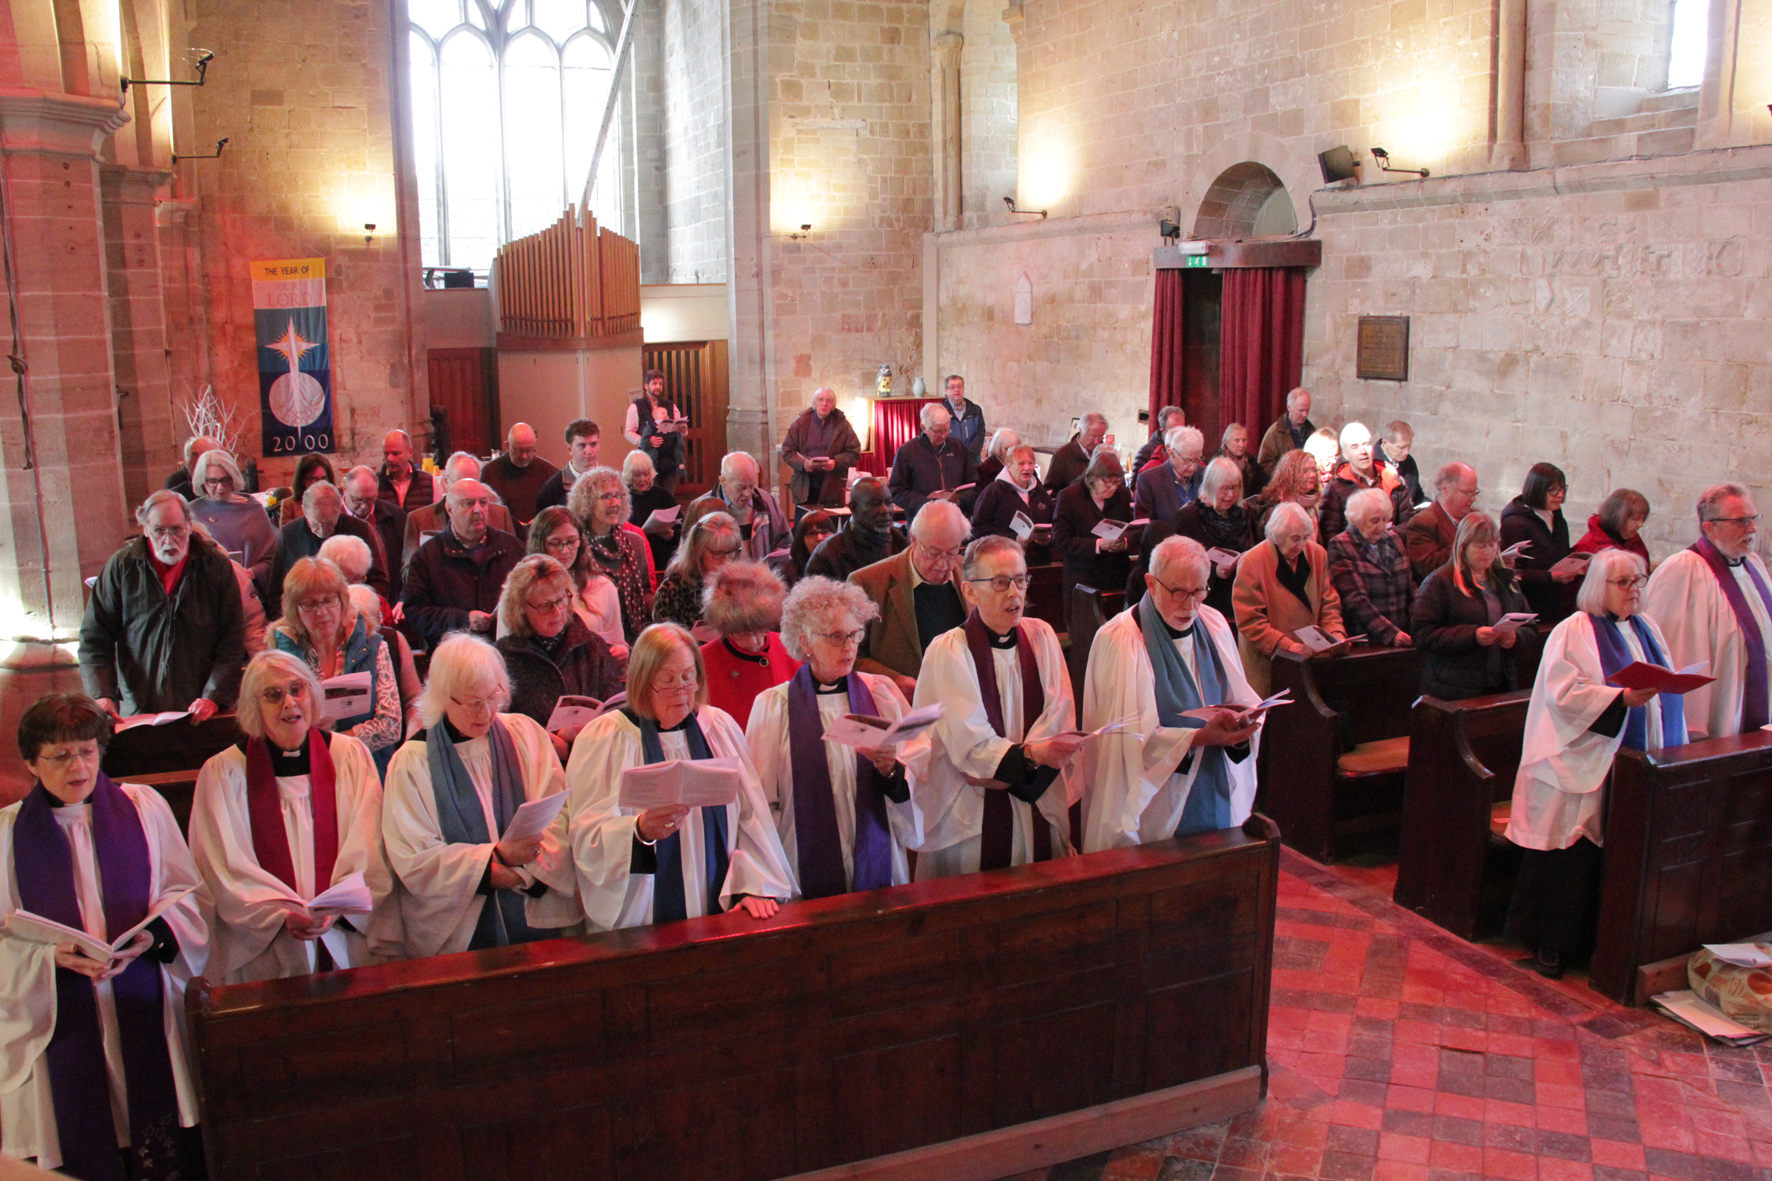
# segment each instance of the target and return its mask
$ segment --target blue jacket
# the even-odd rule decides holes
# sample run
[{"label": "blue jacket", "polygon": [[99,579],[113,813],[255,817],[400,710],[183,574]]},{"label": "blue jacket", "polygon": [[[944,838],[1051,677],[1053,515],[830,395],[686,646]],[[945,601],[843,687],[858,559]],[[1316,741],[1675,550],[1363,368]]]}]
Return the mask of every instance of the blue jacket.
[{"label": "blue jacket", "polygon": [[1186,485],[1178,484],[1173,461],[1166,461],[1159,466],[1140,473],[1136,479],[1135,509],[1138,517],[1171,522],[1182,507],[1198,498],[1203,477],[1204,465],[1199,465]]}]

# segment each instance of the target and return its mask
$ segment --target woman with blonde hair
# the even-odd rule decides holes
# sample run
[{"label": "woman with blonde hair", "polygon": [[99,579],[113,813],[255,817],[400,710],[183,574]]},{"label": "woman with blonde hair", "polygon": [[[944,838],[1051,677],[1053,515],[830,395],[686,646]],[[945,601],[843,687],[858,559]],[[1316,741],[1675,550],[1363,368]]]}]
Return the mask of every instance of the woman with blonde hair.
[{"label": "woman with blonde hair", "polygon": [[670,622],[688,630],[699,643],[717,639],[717,633],[702,623],[704,579],[721,565],[736,558],[743,546],[739,527],[735,519],[726,512],[707,513],[689,526],[660,583],[653,609],[654,622]]},{"label": "woman with blonde hair", "polygon": [[621,615],[620,598],[612,580],[593,562],[581,528],[569,509],[555,505],[540,510],[528,529],[527,551],[530,556],[545,555],[557,561],[571,577],[573,588],[572,610],[591,632],[602,638],[618,658],[624,658],[628,649]]},{"label": "woman with blonde hair", "polygon": [[[508,576],[498,605],[498,650],[503,655],[511,684],[510,710],[545,726],[561,695],[587,696],[603,702],[622,688],[622,669],[606,640],[590,630],[572,609],[573,580],[561,563],[545,554],[532,554],[521,560]],[[550,735],[558,755],[565,760],[577,729]]]},{"label": "woman with blonde hair", "polygon": [[271,631],[274,648],[305,660],[321,681],[362,671],[371,674],[369,711],[330,721],[330,725],[362,741],[375,757],[378,772],[384,771],[403,735],[402,713],[393,655],[378,628],[373,628],[351,597],[347,581],[337,565],[326,559],[302,558],[286,574],[283,591],[284,616]]}]

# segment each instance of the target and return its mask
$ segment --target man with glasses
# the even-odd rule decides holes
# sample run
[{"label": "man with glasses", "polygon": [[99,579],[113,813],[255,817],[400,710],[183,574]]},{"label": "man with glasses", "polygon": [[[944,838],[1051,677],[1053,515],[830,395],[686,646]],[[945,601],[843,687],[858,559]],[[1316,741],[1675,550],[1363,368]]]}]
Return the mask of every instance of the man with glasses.
[{"label": "man with glasses", "polygon": [[92,589],[82,624],[79,654],[81,676],[86,692],[113,717],[188,709],[197,722],[233,705],[245,661],[242,602],[239,584],[227,555],[208,539],[195,539],[188,505],[178,493],[159,489],[135,513],[144,534],[129,541],[108,560]]},{"label": "man with glasses", "polygon": [[1074,702],[1064,654],[1053,627],[1041,620],[1024,617],[1029,577],[1019,541],[991,535],[970,545],[961,566],[963,595],[970,610],[963,624],[937,637],[928,647],[914,701],[917,708],[941,704],[942,717],[930,730],[931,749],[917,795],[926,823],[915,872],[918,881],[1053,859],[1075,853],[1070,837],[1070,800],[1084,785],[1069,772],[1083,738],[1075,732]]},{"label": "man with glasses", "polygon": [[406,525],[406,512],[391,501],[377,497],[377,479],[373,469],[361,464],[346,472],[340,482],[345,512],[370,527],[374,537],[371,547],[372,555],[380,560],[391,590],[390,602],[397,598],[401,589],[402,563],[392,562],[394,556],[403,556],[403,541]]},{"label": "man with glasses", "polygon": [[1655,570],[1643,598],[1643,611],[1659,625],[1669,644],[1669,657],[1676,668],[1707,660],[1716,681],[1686,695],[1685,716],[1691,741],[1755,731],[1770,722],[1768,653],[1772,650],[1772,577],[1754,548],[1759,517],[1753,498],[1743,486],[1726,482],[1707,489],[1696,504],[1701,536],[1694,545],[1669,557]]},{"label": "man with glasses", "polygon": [[[441,532],[447,519],[446,494],[456,481],[464,479],[479,480],[481,476],[481,464],[473,454],[457,451],[448,458],[438,479],[440,490],[438,499],[435,503],[409,511],[402,546],[402,569],[410,566],[419,548],[430,536]],[[487,523],[490,528],[515,536],[518,528],[506,506],[499,502],[495,491],[487,509]]]},{"label": "man with glasses", "polygon": [[447,527],[420,546],[407,572],[404,594],[405,617],[427,644],[435,646],[448,632],[463,630],[490,632],[506,578],[525,554],[514,536],[488,526],[489,510],[493,504],[491,490],[477,480],[464,478],[453,482],[445,501],[448,513]]},{"label": "man with glasses", "polygon": [[819,544],[808,562],[806,574],[843,580],[864,567],[886,560],[903,551],[909,545],[905,531],[891,523],[891,508],[884,481],[870,476],[858,480],[849,492],[849,520],[832,535]]},{"label": "man with glasses", "polygon": [[387,572],[376,558],[378,540],[369,525],[344,511],[344,503],[339,488],[324,482],[316,482],[308,487],[302,498],[303,517],[283,526],[279,532],[276,550],[261,594],[268,618],[275,620],[282,615],[282,583],[288,571],[302,558],[317,557],[321,545],[334,534],[357,537],[370,547],[372,559],[366,582],[378,595],[391,600],[392,592]]},{"label": "man with glasses", "polygon": [[1442,467],[1436,478],[1436,498],[1432,504],[1409,519],[1404,529],[1405,550],[1414,576],[1418,583],[1450,559],[1458,524],[1471,510],[1480,494],[1477,474],[1468,464],[1453,462]]},{"label": "man with glasses", "polygon": [[926,502],[954,499],[958,491],[968,508],[977,480],[976,460],[952,433],[952,417],[942,403],[929,403],[922,408],[920,419],[923,431],[899,447],[894,457],[888,483],[891,498],[904,512],[907,520],[914,521]]},{"label": "man with glasses", "polygon": [[739,527],[743,556],[759,563],[775,551],[787,549],[792,542],[792,530],[775,497],[761,486],[760,468],[753,456],[743,452],[734,452],[722,457],[717,486],[690,504],[684,515],[685,529],[707,513],[724,512],[733,517]]},{"label": "man with glasses", "polygon": [[1135,476],[1135,511],[1139,517],[1157,521],[1172,522],[1181,508],[1198,498],[1203,476],[1201,467],[1204,439],[1199,430],[1184,425],[1171,429],[1166,438],[1167,457],[1164,462]]},{"label": "man with glasses", "polygon": [[1216,609],[1205,605],[1210,565],[1205,549],[1194,539],[1178,536],[1163,540],[1153,550],[1144,599],[1103,626],[1090,648],[1082,706],[1083,727],[1088,731],[1125,720],[1126,728],[1090,741],[1082,760],[1081,778],[1087,786],[1083,806],[1083,849],[1087,852],[1238,826],[1250,815],[1256,788],[1256,747],[1260,721],[1243,714],[1259,700],[1244,676],[1235,629]]},{"label": "man with glasses", "polygon": [[966,609],[959,582],[961,557],[970,526],[958,507],[947,501],[932,501],[919,512],[910,529],[911,545],[902,553],[854,572],[848,580],[860,586],[880,608],[880,616],[867,625],[868,634],[856,666],[863,671],[892,677],[907,698],[914,697],[926,647],[938,636],[964,623]]}]

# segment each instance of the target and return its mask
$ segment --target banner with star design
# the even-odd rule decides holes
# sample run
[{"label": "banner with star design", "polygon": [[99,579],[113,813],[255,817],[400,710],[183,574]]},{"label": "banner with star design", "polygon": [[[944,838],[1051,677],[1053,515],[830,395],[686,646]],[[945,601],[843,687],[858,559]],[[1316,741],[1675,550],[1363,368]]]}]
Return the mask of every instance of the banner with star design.
[{"label": "banner with star design", "polygon": [[324,264],[323,258],[253,262],[251,270],[261,405],[263,456],[268,457],[335,451]]}]

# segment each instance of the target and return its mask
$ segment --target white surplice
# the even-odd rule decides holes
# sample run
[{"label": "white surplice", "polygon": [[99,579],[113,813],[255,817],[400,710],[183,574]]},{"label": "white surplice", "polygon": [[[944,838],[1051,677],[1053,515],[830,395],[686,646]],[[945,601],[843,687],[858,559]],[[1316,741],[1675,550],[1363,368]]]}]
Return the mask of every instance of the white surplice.
[{"label": "white surplice", "polygon": [[[654,874],[631,874],[639,811],[619,805],[622,772],[645,764],[639,728],[621,711],[613,711],[589,723],[574,742],[566,773],[571,798],[552,832],[569,838],[583,913],[593,931],[648,925],[653,921]],[[750,757],[744,734],[729,715],[716,707],[702,706],[695,712],[712,756],[739,759],[743,782],[737,801],[725,807],[729,870],[718,892],[722,909],[730,909],[733,896],[748,895],[787,900],[798,892]],[[694,810],[679,827],[683,887],[688,918],[706,914],[705,852],[702,817]],[[687,760],[690,756],[685,730],[659,734],[665,760]]]},{"label": "white surplice", "polygon": [[[205,762],[197,781],[190,823],[191,853],[214,899],[216,918],[208,975],[214,982],[231,984],[311,973],[315,966],[315,942],[297,940],[288,934],[284,921],[293,910],[290,887],[259,864],[254,848],[248,799],[246,754],[232,745]],[[361,741],[343,733],[331,735],[328,748],[334,768],[338,846],[331,881],[315,882],[313,810],[309,775],[275,778],[284,829],[297,881],[295,892],[305,902],[352,873],[363,872],[376,909],[369,915],[341,918],[324,938],[337,967],[357,967],[398,957],[401,952],[399,913],[383,848],[381,830],[381,785],[371,754]],[[311,737],[323,737],[326,732],[313,729]]]},{"label": "white surplice", "polygon": [[[800,880],[795,812],[793,768],[790,747],[789,690],[793,682],[784,682],[765,691],[753,704],[746,735],[764,797],[773,812],[784,855],[796,882]],[[905,847],[916,847],[923,839],[917,792],[920,769],[926,767],[929,748],[928,735],[921,735],[897,748],[898,759],[905,765],[912,796],[903,804],[886,800],[886,812],[892,836],[892,885],[910,881]],[[824,745],[846,880],[854,883],[853,853],[855,828],[856,748],[828,741]],[[878,716],[894,722],[910,709],[897,687],[888,677],[856,672],[849,674],[861,677],[873,697]],[[847,693],[817,694],[822,726],[849,712]]]},{"label": "white surplice", "polygon": [[[1197,729],[1159,726],[1154,673],[1136,607],[1124,611],[1100,629],[1091,647],[1084,688],[1082,728],[1087,731],[1127,718],[1136,719],[1127,729],[1091,740],[1079,755],[1080,778],[1086,784],[1083,807],[1083,849],[1088,852],[1167,839],[1174,835],[1203,759],[1194,758],[1181,770]],[[1173,642],[1199,684],[1197,644],[1206,636],[1214,644],[1226,676],[1229,699],[1208,704],[1251,706],[1260,702],[1241,669],[1236,631],[1215,608],[1201,606],[1192,636]],[[1245,759],[1227,762],[1234,822],[1240,824],[1250,815],[1255,797],[1258,732]]]},{"label": "white surplice", "polygon": [[[989,790],[966,782],[965,775],[989,780],[1011,747],[1027,741],[1039,741],[1074,728],[1074,700],[1063,652],[1052,626],[1039,619],[1024,618],[1019,625],[1027,636],[1034,655],[1044,698],[1044,709],[1031,725],[1024,725],[1022,681],[1017,647],[991,649],[1007,737],[999,737],[988,720],[981,693],[979,678],[963,626],[934,638],[924,655],[913,704],[919,708],[938,703],[945,707],[941,720],[927,732],[931,740],[928,768],[918,789],[924,822],[923,842],[918,848],[916,878],[920,881],[978,871],[980,863],[985,794]],[[1011,865],[1034,861],[1033,826],[1037,817],[1049,824],[1053,857],[1070,855],[1068,808],[1081,790],[1081,780],[1065,772],[1039,797],[1037,808],[1007,794],[1013,814]]]},{"label": "white surplice", "polygon": [[[1603,788],[1624,735],[1624,728],[1610,738],[1588,729],[1625,690],[1606,684],[1592,616],[1579,611],[1554,627],[1547,639],[1529,702],[1521,759],[1512,797],[1507,839],[1524,848],[1543,850],[1566,849],[1582,837],[1603,845]],[[1658,696],[1647,705],[1647,749],[1684,743],[1684,732],[1666,733]],[[1645,659],[1642,646],[1628,620],[1618,625],[1632,660]],[[1653,619],[1642,617],[1665,652],[1666,642]]]},{"label": "white surplice", "polygon": [[[480,800],[491,840],[485,844],[446,843],[441,832],[426,743],[419,736],[403,744],[390,763],[383,794],[382,834],[400,905],[406,957],[419,957],[467,950],[489,895],[479,893],[499,832],[493,808],[490,737],[454,743]],[[565,788],[559,758],[544,728],[524,715],[498,714],[515,746],[525,802],[545,798]],[[541,914],[557,911],[550,896],[563,889],[569,898],[572,890],[570,854],[550,829],[543,837],[540,854],[526,869],[551,888],[540,904]],[[565,925],[536,922],[538,901],[525,901],[527,916],[532,925]]]},{"label": "white surplice", "polygon": [[[1671,555],[1655,570],[1644,593],[1640,610],[1657,624],[1667,639],[1668,655],[1676,669],[1701,661],[1710,661],[1709,673],[1717,681],[1685,695],[1684,701],[1691,741],[1740,733],[1747,668],[1747,642],[1738,619],[1708,563],[1689,548]],[[1746,568],[1735,567],[1731,570],[1756,620],[1768,652],[1769,676],[1772,680],[1772,622]],[[1759,556],[1750,554],[1747,560],[1772,587],[1772,580]]]},{"label": "white surplice", "polygon": [[[46,1169],[62,1164],[45,1051],[54,1032],[56,1009],[53,945],[0,933],[0,1144],[7,1157],[34,1158]],[[198,887],[163,915],[180,948],[173,962],[159,966],[163,991],[163,1020],[182,1126],[193,1127],[199,1119],[198,1094],[186,1047],[184,996],[189,980],[205,971],[209,953],[210,900],[169,807],[155,789],[133,784],[120,784],[141,817],[150,860],[149,894],[156,899],[184,886]],[[73,854],[75,893],[86,932],[107,941],[101,889],[103,867],[95,865],[90,803],[53,809]],[[123,1056],[110,981],[95,988],[120,1146],[128,1144]],[[20,907],[12,841],[20,803],[0,809],[0,913]]]}]

